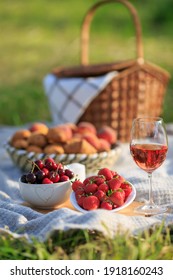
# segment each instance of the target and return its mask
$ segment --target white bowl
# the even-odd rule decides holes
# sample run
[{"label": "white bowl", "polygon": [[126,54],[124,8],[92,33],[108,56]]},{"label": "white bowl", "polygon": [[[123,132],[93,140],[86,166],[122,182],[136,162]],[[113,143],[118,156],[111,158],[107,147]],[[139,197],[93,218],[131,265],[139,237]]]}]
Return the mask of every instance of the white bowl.
[{"label": "white bowl", "polygon": [[[106,211],[113,212],[117,212],[129,206],[134,200],[136,196],[136,190],[134,186],[130,183],[128,182],[131,186],[132,187],[132,191],[123,205],[112,210],[108,210]],[[86,210],[79,206],[76,200],[74,191],[72,191],[70,195],[70,200],[75,209],[83,213],[87,213],[89,211],[87,210]],[[98,210],[102,208],[98,208],[97,210],[93,210],[95,211],[96,211]],[[92,211],[92,210],[88,210],[91,211]]]},{"label": "white bowl", "polygon": [[27,202],[33,206],[37,208],[47,209],[54,208],[54,207],[63,203],[68,199],[71,191],[71,181],[60,182],[51,184],[33,184],[23,183],[19,178],[19,183],[20,193],[23,199]]}]

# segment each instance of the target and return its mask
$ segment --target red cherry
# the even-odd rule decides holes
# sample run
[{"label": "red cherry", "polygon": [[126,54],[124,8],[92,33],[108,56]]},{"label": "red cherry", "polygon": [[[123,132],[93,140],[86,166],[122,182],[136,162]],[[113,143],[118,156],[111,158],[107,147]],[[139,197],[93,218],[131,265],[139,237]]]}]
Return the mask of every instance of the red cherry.
[{"label": "red cherry", "polygon": [[49,175],[49,170],[48,169],[44,167],[42,170],[45,174],[45,177],[48,177]]},{"label": "red cherry", "polygon": [[53,184],[53,183],[49,178],[45,178],[42,180],[42,184]]},{"label": "red cherry", "polygon": [[72,172],[70,169],[66,169],[65,171],[65,175],[69,177],[71,180],[74,176],[73,170]]},{"label": "red cherry", "polygon": [[29,172],[26,176],[26,180],[27,182],[32,184],[35,183],[36,179],[36,178],[35,174],[30,172],[30,174]]},{"label": "red cherry", "polygon": [[35,174],[38,181],[42,181],[45,177],[45,173],[44,170],[38,170]]},{"label": "red cherry", "polygon": [[26,176],[28,175],[24,174],[21,176],[21,182],[26,183],[28,183],[26,179]]},{"label": "red cherry", "polygon": [[51,171],[49,175],[49,179],[54,183],[55,183],[59,182],[60,178],[59,174],[57,172]]},{"label": "red cherry", "polygon": [[57,171],[55,170],[57,170],[57,165],[58,164],[54,163],[52,165],[53,170]]},{"label": "red cherry", "polygon": [[45,160],[45,164],[47,164],[49,162],[54,162],[54,159],[49,157],[50,158],[46,158]]},{"label": "red cherry", "polygon": [[60,182],[68,181],[69,179],[69,177],[65,175],[62,175],[60,178]]},{"label": "red cherry", "polygon": [[61,176],[65,175],[65,170],[63,168],[59,168],[58,171],[59,175]]},{"label": "red cherry", "polygon": [[62,163],[57,163],[57,169],[63,169],[64,168]]},{"label": "red cherry", "polygon": [[55,170],[57,170],[57,164],[53,161],[47,161],[47,163],[45,163],[45,167],[50,171]]},{"label": "red cherry", "polygon": [[42,160],[36,160],[35,163],[36,167],[39,167],[37,168],[42,169],[44,166],[44,164]]}]

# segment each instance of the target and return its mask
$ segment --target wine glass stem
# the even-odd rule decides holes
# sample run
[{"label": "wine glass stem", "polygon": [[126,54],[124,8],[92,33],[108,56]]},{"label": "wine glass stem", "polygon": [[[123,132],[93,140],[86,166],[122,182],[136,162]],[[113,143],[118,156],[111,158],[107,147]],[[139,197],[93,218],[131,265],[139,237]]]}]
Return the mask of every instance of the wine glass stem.
[{"label": "wine glass stem", "polygon": [[148,173],[149,185],[149,204],[150,206],[154,205],[153,197],[152,182],[152,173]]}]

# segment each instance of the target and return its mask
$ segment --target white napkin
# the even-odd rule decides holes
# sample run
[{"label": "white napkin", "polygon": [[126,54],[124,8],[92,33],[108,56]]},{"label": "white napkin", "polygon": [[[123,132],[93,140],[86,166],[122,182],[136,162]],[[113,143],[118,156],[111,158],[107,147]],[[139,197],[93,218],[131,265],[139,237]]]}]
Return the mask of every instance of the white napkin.
[{"label": "white napkin", "polygon": [[70,163],[72,164],[68,164],[67,167],[68,168],[73,171],[73,172],[76,176],[76,180],[77,179],[83,182],[85,180],[86,176],[86,170],[85,165],[78,163]]},{"label": "white napkin", "polygon": [[46,95],[48,99],[52,116],[53,122],[57,124],[68,122],[76,123],[85,110],[91,102],[107,85],[119,72],[114,71],[107,74],[101,76],[95,77],[83,78],[79,77],[71,78],[59,78],[53,74],[49,74],[44,78],[43,83]]}]

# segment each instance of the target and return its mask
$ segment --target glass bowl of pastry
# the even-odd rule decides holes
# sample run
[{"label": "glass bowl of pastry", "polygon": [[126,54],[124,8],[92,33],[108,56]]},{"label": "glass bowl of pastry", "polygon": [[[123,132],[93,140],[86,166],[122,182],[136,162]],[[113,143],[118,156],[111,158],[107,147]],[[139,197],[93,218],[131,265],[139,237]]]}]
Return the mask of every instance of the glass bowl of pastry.
[{"label": "glass bowl of pastry", "polygon": [[121,145],[117,140],[116,133],[112,128],[106,125],[98,129],[91,123],[87,122],[80,122],[79,124],[67,123],[50,127],[43,123],[38,122],[30,125],[26,128],[19,129],[13,133],[5,145],[6,150],[15,165],[19,167],[22,171],[27,171],[31,169],[31,162],[39,159],[43,160],[48,157],[52,158],[57,162],[61,162],[66,165],[73,163],[80,163],[85,165],[87,175],[94,173],[103,166],[112,167],[119,157],[121,153]]}]

